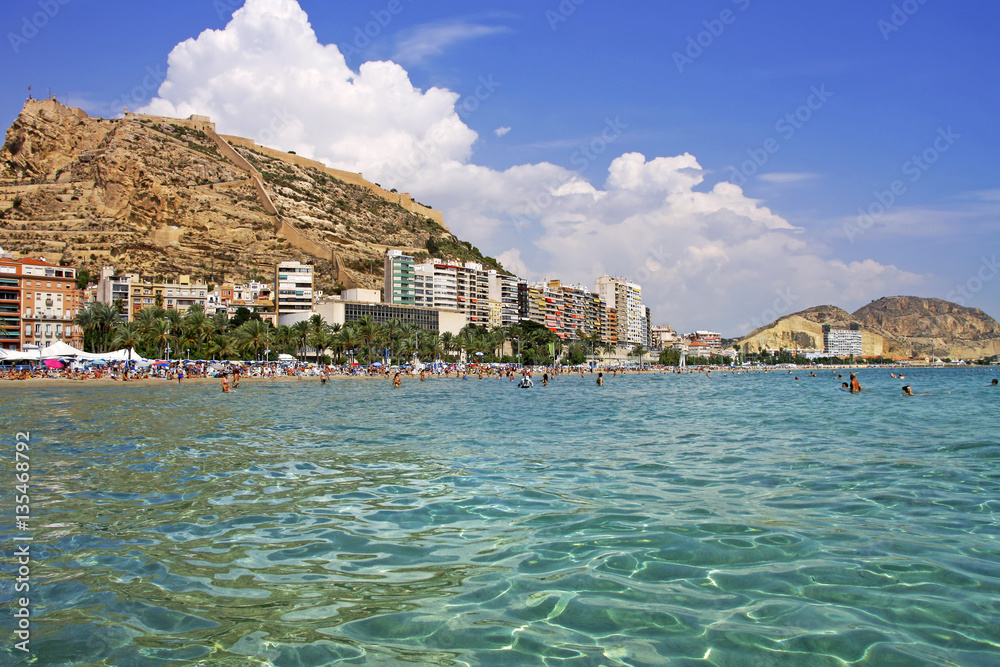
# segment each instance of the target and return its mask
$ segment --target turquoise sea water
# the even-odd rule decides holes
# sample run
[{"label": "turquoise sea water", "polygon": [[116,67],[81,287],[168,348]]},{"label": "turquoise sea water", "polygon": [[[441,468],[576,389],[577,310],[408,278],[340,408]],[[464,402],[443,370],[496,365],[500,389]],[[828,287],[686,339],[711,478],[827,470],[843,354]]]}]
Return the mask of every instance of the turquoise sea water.
[{"label": "turquoise sea water", "polygon": [[[234,395],[222,395],[216,385],[46,386],[3,388],[2,521],[0,663],[52,665],[821,665],[1000,665],[1000,389],[988,386],[997,371],[913,370],[903,382],[883,370],[860,371],[863,394],[848,395],[829,371],[795,381],[785,373],[619,376],[596,388],[593,377],[561,376],[545,388],[522,390],[500,380],[408,380],[396,391],[388,381],[245,382]],[[14,536],[31,535],[31,653],[13,649]],[[27,534],[13,526],[14,432],[31,431],[31,520]],[[901,397],[901,385],[911,384],[918,396]]]}]

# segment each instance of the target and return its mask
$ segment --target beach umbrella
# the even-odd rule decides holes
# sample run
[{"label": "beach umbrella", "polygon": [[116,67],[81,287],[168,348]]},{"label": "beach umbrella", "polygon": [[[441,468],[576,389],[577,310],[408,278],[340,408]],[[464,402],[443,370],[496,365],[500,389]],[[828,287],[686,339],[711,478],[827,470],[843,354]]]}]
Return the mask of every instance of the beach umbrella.
[{"label": "beach umbrella", "polygon": [[153,365],[158,367],[163,366],[169,366],[171,362],[163,361],[158,361],[153,364]]},{"label": "beach umbrella", "polygon": [[55,369],[59,369],[63,368],[64,364],[60,361],[55,359],[45,359],[43,362],[45,366]]}]

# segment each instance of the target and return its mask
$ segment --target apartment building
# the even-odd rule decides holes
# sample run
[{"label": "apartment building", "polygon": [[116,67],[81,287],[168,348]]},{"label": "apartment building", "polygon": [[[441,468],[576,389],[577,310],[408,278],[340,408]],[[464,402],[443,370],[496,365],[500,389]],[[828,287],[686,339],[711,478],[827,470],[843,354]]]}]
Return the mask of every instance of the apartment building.
[{"label": "apartment building", "polygon": [[73,321],[84,307],[84,294],[76,285],[77,269],[59,266],[40,259],[26,258],[14,260],[12,254],[0,252],[0,346],[4,349],[22,349],[27,345],[46,347],[59,341],[78,347],[83,346],[83,330]]},{"label": "apartment building", "polygon": [[313,266],[295,261],[280,262],[275,268],[274,298],[276,317],[279,325],[290,324],[303,319],[307,319],[312,314],[314,306],[313,295]]},{"label": "apartment building", "polygon": [[401,305],[415,305],[415,261],[413,256],[403,254],[401,250],[389,250],[384,259],[384,284],[383,299],[386,304]]},{"label": "apartment building", "polygon": [[145,308],[158,307],[167,310],[178,310],[183,313],[196,304],[207,310],[209,298],[207,284],[201,279],[192,281],[189,275],[180,275],[175,282],[153,282],[141,281],[135,276],[131,276],[128,283],[129,297],[126,303],[128,320],[133,321],[137,313]]},{"label": "apartment building", "polygon": [[829,325],[823,325],[824,347],[824,353],[828,356],[838,357],[857,356],[863,355],[862,334],[860,324],[852,323],[849,330],[834,329]]},{"label": "apartment building", "polygon": [[597,279],[596,286],[596,292],[607,303],[609,307],[614,306],[617,312],[617,344],[624,346],[645,345],[649,342],[646,310],[642,302],[641,286],[623,279],[605,275]]}]

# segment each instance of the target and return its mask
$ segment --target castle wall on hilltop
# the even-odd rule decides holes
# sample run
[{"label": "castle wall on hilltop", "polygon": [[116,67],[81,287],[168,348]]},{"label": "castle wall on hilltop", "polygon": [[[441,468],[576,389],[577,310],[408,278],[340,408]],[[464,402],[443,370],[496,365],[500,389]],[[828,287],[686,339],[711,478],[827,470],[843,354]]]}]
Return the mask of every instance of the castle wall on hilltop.
[{"label": "castle wall on hilltop", "polygon": [[430,218],[447,230],[443,223],[443,216],[441,212],[422,205],[415,201],[409,193],[391,192],[365,179],[362,174],[331,168],[317,161],[293,154],[258,145],[250,139],[228,135],[223,135],[223,139],[232,144],[239,145],[260,152],[270,157],[292,163],[303,168],[314,168],[332,177],[347,183],[362,187],[379,196],[398,205],[412,213]]}]

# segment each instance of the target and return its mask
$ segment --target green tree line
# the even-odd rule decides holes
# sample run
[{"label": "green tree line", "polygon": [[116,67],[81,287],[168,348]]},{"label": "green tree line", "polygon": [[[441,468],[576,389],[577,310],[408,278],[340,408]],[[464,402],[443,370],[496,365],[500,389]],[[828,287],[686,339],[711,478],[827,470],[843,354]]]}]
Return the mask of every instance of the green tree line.
[{"label": "green tree line", "polygon": [[319,314],[290,326],[273,326],[245,308],[240,308],[232,318],[222,311],[209,316],[199,304],[184,312],[156,307],[143,308],[130,323],[122,319],[122,304],[111,305],[95,301],[80,313],[74,321],[84,330],[84,351],[99,353],[133,347],[142,357],[162,359],[274,360],[282,353],[306,360],[340,363],[353,360],[366,364],[387,359],[392,363],[404,363],[416,357],[423,360],[459,361],[464,353],[467,361],[499,362],[547,365],[559,360],[568,364],[585,363],[587,356],[611,349],[598,335],[578,332],[579,340],[564,341],[541,324],[526,321],[506,328],[468,325],[458,333],[427,331],[395,319],[380,323],[367,316],[344,325],[327,323]]}]

